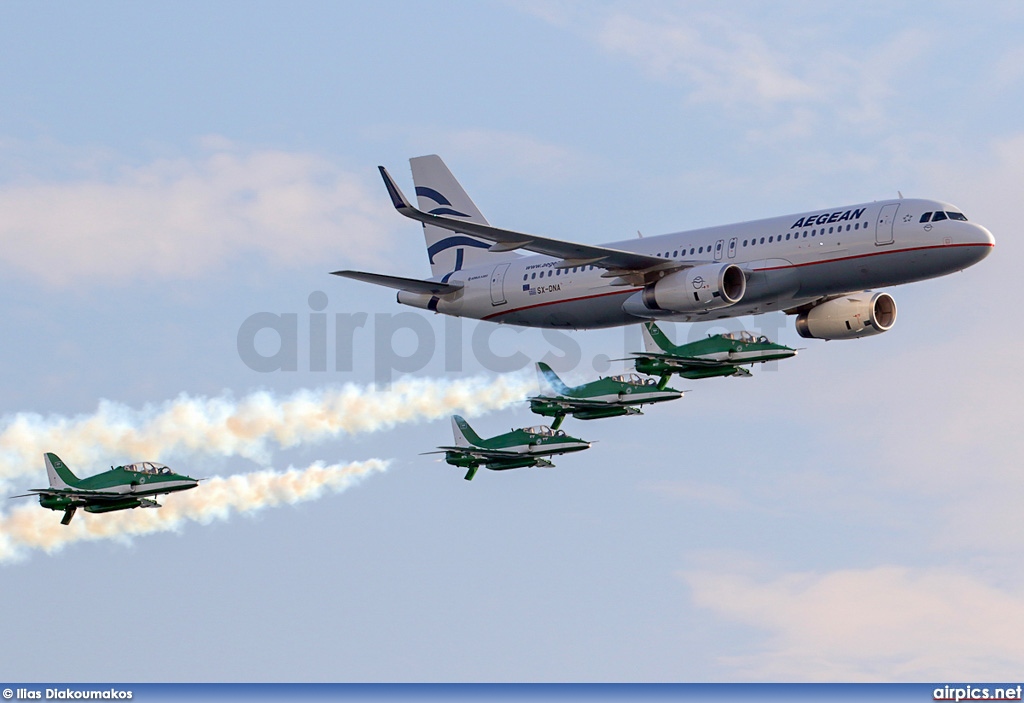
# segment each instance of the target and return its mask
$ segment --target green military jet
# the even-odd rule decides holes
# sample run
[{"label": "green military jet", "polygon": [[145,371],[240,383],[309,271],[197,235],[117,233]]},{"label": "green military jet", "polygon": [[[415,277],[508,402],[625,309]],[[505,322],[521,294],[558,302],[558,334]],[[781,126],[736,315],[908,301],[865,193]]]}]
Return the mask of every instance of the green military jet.
[{"label": "green military jet", "polygon": [[555,418],[550,429],[557,430],[566,416],[571,414],[576,419],[587,420],[626,415],[642,414],[637,406],[682,398],[683,392],[670,388],[659,388],[653,379],[645,379],[635,374],[626,374],[604,378],[574,387],[567,386],[549,366],[543,363],[536,364],[542,386],[547,385],[554,394],[536,396],[529,399],[531,411],[537,414]]},{"label": "green military jet", "polygon": [[682,345],[674,345],[655,323],[647,322],[642,325],[645,353],[634,353],[637,372],[660,377],[659,388],[664,387],[673,373],[688,379],[697,379],[722,376],[750,377],[751,373],[740,366],[793,357],[798,351],[783,345],[772,343],[764,336],[756,336],[746,331],[709,336],[705,339]]},{"label": "green military jet", "polygon": [[89,513],[103,513],[140,507],[145,508],[155,508],[162,507],[151,497],[192,488],[198,486],[198,480],[172,472],[166,465],[152,462],[141,462],[115,467],[96,475],[80,479],[54,453],[45,453],[44,458],[50,485],[49,489],[31,489],[30,493],[16,497],[38,496],[41,507],[65,512],[60,524],[68,525],[79,506]]},{"label": "green military jet", "polygon": [[528,467],[552,467],[553,463],[541,457],[556,455],[588,449],[591,443],[568,435],[563,431],[544,426],[518,429],[487,439],[479,437],[463,418],[457,415],[452,417],[452,423],[455,445],[438,447],[444,454],[445,461],[451,465],[468,469],[464,480],[472,480],[481,465],[492,470],[503,470]]}]

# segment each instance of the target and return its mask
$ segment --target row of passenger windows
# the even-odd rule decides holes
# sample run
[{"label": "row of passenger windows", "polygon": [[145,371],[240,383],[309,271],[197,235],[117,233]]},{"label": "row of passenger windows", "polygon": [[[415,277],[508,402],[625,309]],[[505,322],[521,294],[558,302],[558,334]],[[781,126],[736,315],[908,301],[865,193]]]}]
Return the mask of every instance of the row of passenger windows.
[{"label": "row of passenger windows", "polygon": [[[542,277],[560,276],[563,272],[567,274],[579,271],[596,270],[598,267],[591,265],[590,266],[574,267],[570,269],[549,269],[539,272],[539,277],[544,278]],[[529,279],[536,279],[538,276],[538,272],[534,272],[530,274],[524,274],[523,279],[525,282]]]},{"label": "row of passenger windows", "polygon": [[[857,230],[861,229],[861,223],[856,223],[852,225],[847,224],[844,229],[843,225],[829,227],[827,230],[823,227],[819,229],[813,229],[809,232],[805,230],[802,234],[802,238],[814,237],[846,231]],[[797,239],[801,238],[801,232],[795,233],[787,233],[784,237],[780,234],[767,237],[767,243],[780,242],[784,240]],[[766,237],[761,237],[743,241],[743,247],[748,246],[748,240],[750,246],[762,245],[766,243]],[[867,229],[867,222],[862,226]]]},{"label": "row of passenger windows", "polygon": [[[801,238],[801,233],[797,232],[743,240],[742,247],[761,245]],[[861,229],[861,222],[849,225],[830,226],[826,231],[825,227],[802,231],[802,238],[814,237],[841,232]],[[594,270],[599,267],[592,266],[574,267],[567,269],[547,269],[546,277],[561,275],[562,271],[574,273],[578,271]],[[687,249],[676,250],[656,253],[654,256],[666,258],[678,258],[681,254],[687,257]],[[712,252],[712,246],[690,247],[689,256]],[[943,217],[936,217],[933,221],[944,219],[946,214],[952,219],[966,219],[961,213],[934,213]],[[524,274],[523,280],[534,279],[538,278],[538,271],[531,274]],[[539,274],[542,279],[546,275],[542,270]],[[864,223],[863,228],[867,229],[867,223]],[[923,216],[921,222],[926,221]],[[925,215],[930,216],[932,212]]]},{"label": "row of passenger windows", "polygon": [[967,221],[967,219],[962,213],[949,211],[939,211],[935,212],[927,212],[922,215],[919,223],[936,222],[948,219],[960,221]]}]

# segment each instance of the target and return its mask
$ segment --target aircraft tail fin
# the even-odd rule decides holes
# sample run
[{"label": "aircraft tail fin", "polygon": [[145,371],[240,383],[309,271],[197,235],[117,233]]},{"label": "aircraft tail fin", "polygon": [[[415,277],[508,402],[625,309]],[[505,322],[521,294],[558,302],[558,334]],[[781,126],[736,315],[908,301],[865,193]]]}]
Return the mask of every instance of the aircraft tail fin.
[{"label": "aircraft tail fin", "polygon": [[452,418],[452,425],[455,444],[460,447],[479,446],[482,442],[482,440],[462,417],[455,414]]},{"label": "aircraft tail fin", "polygon": [[56,454],[50,453],[44,453],[44,459],[51,489],[52,488],[73,488],[78,486],[80,481]]},{"label": "aircraft tail fin", "polygon": [[551,389],[560,394],[566,394],[570,389],[551,368],[551,367],[541,361],[536,364],[538,375],[541,386],[548,385]]},{"label": "aircraft tail fin", "polygon": [[[460,219],[485,225],[489,223],[440,157],[434,154],[409,159],[414,181],[418,208],[427,213]],[[491,243],[465,234],[458,233],[429,224],[424,224],[424,234],[433,277],[443,277],[462,269],[492,262],[497,263],[520,258],[515,252],[490,252]]]},{"label": "aircraft tail fin", "polygon": [[652,353],[659,353],[670,352],[675,346],[658,326],[653,322],[647,322],[642,325],[642,331],[645,351]]}]

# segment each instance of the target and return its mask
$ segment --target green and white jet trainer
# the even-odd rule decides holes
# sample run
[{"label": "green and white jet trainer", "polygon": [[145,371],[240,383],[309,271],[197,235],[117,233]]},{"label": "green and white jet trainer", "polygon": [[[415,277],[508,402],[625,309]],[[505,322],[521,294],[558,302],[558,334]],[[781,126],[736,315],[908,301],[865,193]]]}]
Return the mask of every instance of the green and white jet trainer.
[{"label": "green and white jet trainer", "polygon": [[96,475],[80,479],[54,453],[45,453],[44,458],[50,485],[49,489],[31,489],[29,493],[12,498],[38,496],[41,506],[56,511],[65,511],[61,524],[68,525],[79,506],[89,513],[102,513],[135,508],[157,508],[162,507],[152,497],[173,492],[191,489],[198,485],[199,480],[172,472],[170,468],[162,464],[151,462],[141,462],[115,467]]},{"label": "green and white jet trainer", "polygon": [[682,345],[674,345],[654,322],[642,324],[645,352],[635,352],[635,368],[641,373],[660,377],[659,387],[663,387],[674,373],[688,379],[697,379],[722,376],[739,376],[748,377],[752,374],[741,366],[788,358],[797,355],[797,350],[770,341],[764,336],[756,336],[746,331],[709,336],[705,339]]},{"label": "green and white jet trainer", "polygon": [[518,429],[487,439],[480,438],[462,417],[455,415],[452,419],[455,446],[440,446],[446,462],[451,465],[468,469],[464,480],[472,480],[481,465],[492,470],[503,470],[528,467],[552,467],[553,463],[541,457],[556,455],[588,449],[592,445],[588,441],[569,436],[563,431],[544,426]]},{"label": "green and white jet trainer", "polygon": [[574,387],[567,386],[549,366],[538,362],[536,366],[542,386],[547,385],[553,393],[529,398],[531,411],[537,414],[555,418],[550,428],[557,430],[567,414],[577,419],[588,420],[618,416],[642,414],[638,406],[677,399],[683,396],[683,392],[670,388],[659,388],[654,379],[646,379],[634,373],[606,377]]}]

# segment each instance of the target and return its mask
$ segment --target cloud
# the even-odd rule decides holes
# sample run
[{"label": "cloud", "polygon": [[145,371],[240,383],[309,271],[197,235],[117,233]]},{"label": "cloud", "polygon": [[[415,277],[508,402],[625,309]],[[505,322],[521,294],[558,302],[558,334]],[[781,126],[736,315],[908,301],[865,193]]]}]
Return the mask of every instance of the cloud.
[{"label": "cloud", "polygon": [[614,11],[600,22],[595,37],[599,45],[611,53],[626,56],[654,75],[660,77],[682,76],[692,87],[691,99],[697,102],[717,102],[729,104],[740,102],[772,103],[808,99],[814,95],[813,86],[795,74],[784,53],[774,51],[755,33],[746,30],[729,19],[706,15],[688,18],[664,17],[645,19]]},{"label": "cloud", "polygon": [[197,277],[245,255],[254,255],[280,266],[300,266],[320,261],[329,253],[335,262],[374,262],[390,245],[389,229],[396,222],[380,192],[367,186],[370,175],[354,175],[321,157],[308,153],[240,148],[221,138],[206,139],[199,157],[162,158],[134,166],[94,152],[84,154],[73,175],[59,179],[21,176],[0,183],[0,228],[0,265],[52,286],[59,286]]},{"label": "cloud", "polygon": [[767,637],[754,653],[723,657],[723,663],[733,668],[740,677],[755,680],[995,680],[1016,676],[1024,662],[1024,644],[1019,635],[1024,623],[1024,592],[994,586],[967,572],[946,568],[918,570],[892,566],[824,573],[795,573],[758,581],[745,574],[717,571],[688,572],[680,575],[692,590],[694,602],[729,619],[767,631]]},{"label": "cloud", "polygon": [[725,109],[724,115],[746,119],[756,115],[756,128],[744,130],[749,142],[789,142],[803,139],[838,122],[873,132],[891,121],[894,110],[899,110],[900,83],[938,43],[935,33],[922,28],[898,29],[872,33],[866,45],[853,22],[837,34],[832,16],[801,10],[798,18],[773,6],[768,12],[716,6],[712,12],[660,2],[643,5],[617,3],[591,4],[544,4],[520,2],[520,9],[553,26],[582,36],[612,57],[624,59],[651,78],[682,90],[689,105]]}]

